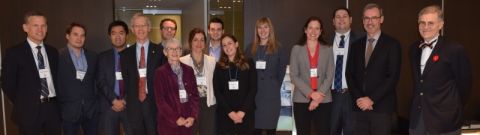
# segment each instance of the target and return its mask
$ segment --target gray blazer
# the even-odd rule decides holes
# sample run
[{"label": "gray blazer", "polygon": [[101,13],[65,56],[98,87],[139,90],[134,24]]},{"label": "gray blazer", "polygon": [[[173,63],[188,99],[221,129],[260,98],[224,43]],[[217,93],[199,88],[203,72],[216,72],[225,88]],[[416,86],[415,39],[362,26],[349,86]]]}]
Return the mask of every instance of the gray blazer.
[{"label": "gray blazer", "polygon": [[[311,92],[310,83],[310,66],[308,54],[306,46],[295,45],[292,49],[290,59],[290,74],[291,80],[294,85],[293,102],[302,103],[307,103],[311,100],[306,96]],[[317,68],[318,79],[317,80],[317,90],[325,94],[326,95],[322,103],[332,102],[331,91],[331,85],[333,80],[334,72],[334,66],[333,47],[330,46],[320,45],[320,51]]]}]

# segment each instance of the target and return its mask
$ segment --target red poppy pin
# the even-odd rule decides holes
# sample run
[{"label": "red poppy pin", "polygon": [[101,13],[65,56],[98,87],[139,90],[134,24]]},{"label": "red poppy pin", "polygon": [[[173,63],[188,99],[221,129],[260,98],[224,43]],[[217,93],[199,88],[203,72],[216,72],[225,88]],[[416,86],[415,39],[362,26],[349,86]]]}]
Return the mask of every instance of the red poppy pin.
[{"label": "red poppy pin", "polygon": [[432,57],[433,61],[433,62],[437,62],[439,60],[439,56],[437,55],[435,55]]}]

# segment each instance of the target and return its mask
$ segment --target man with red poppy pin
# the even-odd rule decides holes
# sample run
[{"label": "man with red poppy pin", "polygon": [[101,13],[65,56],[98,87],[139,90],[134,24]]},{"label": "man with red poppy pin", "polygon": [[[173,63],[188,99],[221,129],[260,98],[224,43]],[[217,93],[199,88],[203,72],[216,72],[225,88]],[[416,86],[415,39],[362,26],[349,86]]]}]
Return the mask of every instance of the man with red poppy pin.
[{"label": "man with red poppy pin", "polygon": [[413,81],[413,98],[410,115],[410,124],[409,131],[410,135],[461,135],[461,127],[463,120],[463,112],[471,87],[471,74],[469,61],[465,50],[463,46],[455,42],[450,41],[439,35],[440,31],[443,27],[444,21],[442,9],[436,5],[424,7],[418,14],[418,27],[422,40],[414,43],[410,49],[410,58]]}]

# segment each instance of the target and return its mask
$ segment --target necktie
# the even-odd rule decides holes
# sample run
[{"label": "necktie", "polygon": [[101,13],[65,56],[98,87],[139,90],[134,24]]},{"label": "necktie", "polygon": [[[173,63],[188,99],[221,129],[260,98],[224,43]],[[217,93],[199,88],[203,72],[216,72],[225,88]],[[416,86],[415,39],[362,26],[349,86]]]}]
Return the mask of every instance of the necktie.
[{"label": "necktie", "polygon": [[[138,93],[139,99],[142,103],[146,98],[146,77],[140,77],[139,80],[139,86]],[[141,47],[141,48],[139,67],[139,69],[144,69],[146,67],[145,62],[145,57],[144,46]]]},{"label": "necktie", "polygon": [[420,45],[419,44],[419,48],[423,50],[425,47],[430,47],[428,48],[432,49],[433,45],[437,40],[435,40],[429,43],[425,42]]},{"label": "necktie", "polygon": [[[339,91],[341,91],[342,87],[342,79],[343,61],[343,54],[338,54],[336,60],[334,83],[334,90]],[[345,44],[344,40],[345,36],[343,35],[340,36],[341,40],[339,44],[339,48],[345,48],[344,45]]]},{"label": "necktie", "polygon": [[[46,78],[40,78],[41,86],[41,96],[45,97],[43,98],[48,98],[49,93],[48,86]],[[44,61],[43,56],[41,52],[41,46],[38,46],[36,47],[38,51],[37,52],[38,68],[39,70],[44,69],[45,69]]]},{"label": "necktie", "polygon": [[[116,95],[120,98],[123,98],[124,94],[123,79],[121,80],[117,80],[116,78],[116,84],[115,84],[117,88],[115,90]],[[116,62],[115,72],[121,72],[120,56],[119,58],[117,55]]]},{"label": "necktie", "polygon": [[366,49],[365,60],[365,67],[367,66],[370,58],[373,51],[373,43],[375,40],[374,38],[370,38],[369,40],[368,38],[367,51]]}]

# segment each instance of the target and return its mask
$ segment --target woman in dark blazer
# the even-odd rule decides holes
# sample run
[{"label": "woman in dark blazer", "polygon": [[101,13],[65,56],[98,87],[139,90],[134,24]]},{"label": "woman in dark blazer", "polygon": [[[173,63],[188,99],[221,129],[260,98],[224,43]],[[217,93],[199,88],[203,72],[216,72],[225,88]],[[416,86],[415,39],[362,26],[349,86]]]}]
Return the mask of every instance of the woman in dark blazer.
[{"label": "woman in dark blazer", "polygon": [[192,135],[192,126],[194,125],[197,115],[199,109],[198,104],[199,97],[194,72],[190,66],[183,64],[179,61],[182,51],[180,41],[173,39],[166,42],[166,47],[163,51],[169,62],[156,69],[155,73],[154,84],[155,97],[157,108],[157,129],[158,135]]},{"label": "woman in dark blazer", "polygon": [[220,59],[217,64],[214,73],[213,83],[214,87],[214,91],[218,106],[217,111],[217,127],[219,135],[253,134],[254,130],[254,122],[255,96],[257,87],[256,74],[252,60],[246,58],[243,53],[239,48],[237,40],[233,35],[226,34],[221,37],[222,51]]},{"label": "woman in dark blazer", "polygon": [[323,25],[320,19],[316,17],[310,17],[305,24],[303,29],[304,33],[300,40],[298,45],[295,45],[292,49],[290,59],[290,72],[291,80],[294,85],[293,103],[295,123],[297,130],[297,134],[302,135],[310,135],[311,127],[312,121],[317,134],[322,135],[330,134],[330,124],[331,104],[332,100],[331,93],[331,86],[333,79],[333,50],[331,45],[327,45],[322,38]]},{"label": "woman in dark blazer", "polygon": [[255,116],[255,134],[262,135],[262,132],[266,131],[268,135],[275,135],[281,108],[280,89],[286,70],[285,68],[288,63],[288,59],[276,40],[273,26],[270,19],[266,17],[262,17],[256,22],[254,42],[246,49],[246,53],[255,63],[255,68],[257,72],[257,84],[269,84],[267,85],[257,85],[257,92],[255,100],[256,105]]}]

